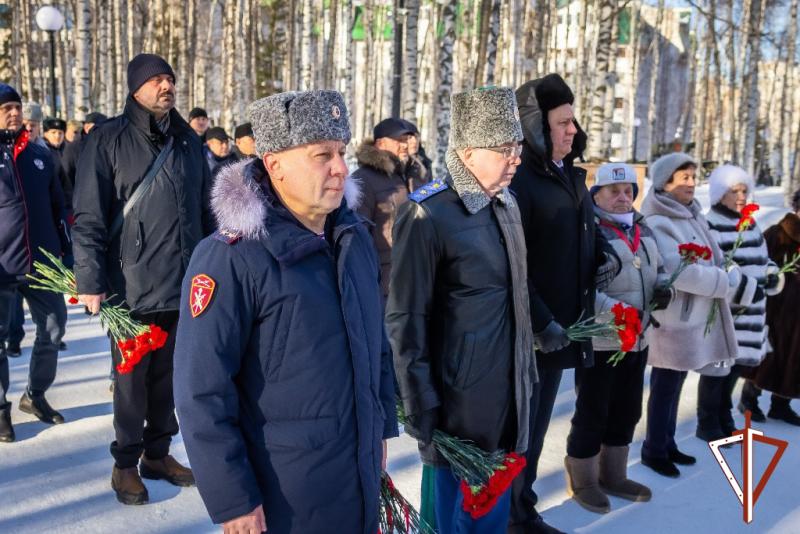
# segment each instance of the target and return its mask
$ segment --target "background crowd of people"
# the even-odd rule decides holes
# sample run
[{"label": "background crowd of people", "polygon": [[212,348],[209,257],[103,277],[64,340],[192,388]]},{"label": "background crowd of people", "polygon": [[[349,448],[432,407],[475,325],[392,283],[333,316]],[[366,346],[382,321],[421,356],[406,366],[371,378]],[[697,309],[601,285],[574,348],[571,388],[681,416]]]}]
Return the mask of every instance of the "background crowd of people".
[{"label": "background crowd of people", "polygon": [[[55,378],[67,314],[63,297],[31,286],[26,277],[47,250],[74,269],[79,301],[94,315],[104,302],[126,305],[138,322],[157,325],[169,334],[167,343],[123,375],[112,371],[114,418],[112,489],[122,504],[145,504],[150,497],[142,478],[198,487],[212,519],[228,532],[323,532],[333,522],[346,532],[376,532],[377,487],[386,462],[386,440],[397,436],[396,394],[406,415],[404,430],[420,442],[422,515],[441,532],[560,532],[537,513],[537,468],[564,370],[575,369],[576,401],[564,459],[569,495],[592,513],[610,512],[609,495],[644,503],[655,491],[626,477],[631,441],[641,418],[646,368],[651,367],[642,464],[669,478],[698,460],[678,449],[675,438],[679,401],[688,371],[700,373],[696,436],[707,442],[730,436],[735,429],[733,392],[739,377],[745,379],[738,410],[800,426],[789,400],[800,396],[800,336],[795,312],[800,280],[786,265],[800,251],[800,191],[793,198],[792,212],[763,233],[754,220],[740,226],[755,187],[753,178],[734,164],[718,166],[709,176],[711,209],[704,213],[695,195],[702,165],[686,152],[663,155],[648,168],[650,187],[645,195],[631,166],[619,162],[600,165],[590,189],[580,162],[587,138],[574,116],[572,90],[557,73],[512,88],[486,88],[453,95],[447,176],[434,176],[414,124],[401,118],[382,119],[354,151],[357,168],[350,172],[344,158],[351,137],[346,104],[337,91],[282,93],[256,101],[232,138],[197,107],[184,119],[174,107],[176,78],[171,66],[159,56],[141,53],[128,64],[128,96],[123,113],[111,119],[94,112],[82,123],[47,117],[8,85],[0,84],[0,441],[13,442],[8,359],[20,356],[24,299],[36,328],[28,381],[18,407],[49,424],[66,422],[44,397]],[[485,450],[517,451],[528,464],[489,514],[477,519],[465,511],[458,478],[432,441],[436,430],[472,441]],[[644,331],[618,365],[610,362],[620,343],[602,337],[574,340],[568,328],[588,316],[602,321],[618,303],[635,308]],[[179,432],[176,404],[192,469],[170,455],[171,440]],[[689,243],[709,248],[709,255],[686,266],[678,246]],[[757,407],[762,389],[773,395],[767,416]],[[111,338],[113,365],[122,362],[121,350]],[[316,470],[298,466],[298,449]]]}]

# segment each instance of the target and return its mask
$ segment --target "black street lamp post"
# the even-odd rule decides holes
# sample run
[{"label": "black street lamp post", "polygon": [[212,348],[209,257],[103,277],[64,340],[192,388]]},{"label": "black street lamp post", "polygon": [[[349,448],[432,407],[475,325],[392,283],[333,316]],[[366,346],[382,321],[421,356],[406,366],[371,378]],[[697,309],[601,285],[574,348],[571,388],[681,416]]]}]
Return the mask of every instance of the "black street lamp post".
[{"label": "black street lamp post", "polygon": [[55,6],[45,5],[38,10],[35,17],[38,27],[42,30],[48,33],[50,45],[50,74],[51,96],[52,100],[51,109],[51,113],[55,118],[58,114],[57,99],[57,89],[55,75],[56,54],[55,39],[55,34],[64,26],[64,18],[61,12]]}]

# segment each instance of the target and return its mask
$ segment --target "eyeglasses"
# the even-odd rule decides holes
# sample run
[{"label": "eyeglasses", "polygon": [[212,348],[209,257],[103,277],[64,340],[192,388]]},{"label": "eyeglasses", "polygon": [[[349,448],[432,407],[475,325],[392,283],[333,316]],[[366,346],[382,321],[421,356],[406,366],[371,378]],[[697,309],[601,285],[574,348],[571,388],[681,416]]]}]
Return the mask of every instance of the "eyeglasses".
[{"label": "eyeglasses", "polygon": [[506,159],[515,159],[521,155],[522,151],[522,144],[517,144],[509,146],[508,145],[495,147],[483,147],[487,150],[491,150],[500,154]]}]

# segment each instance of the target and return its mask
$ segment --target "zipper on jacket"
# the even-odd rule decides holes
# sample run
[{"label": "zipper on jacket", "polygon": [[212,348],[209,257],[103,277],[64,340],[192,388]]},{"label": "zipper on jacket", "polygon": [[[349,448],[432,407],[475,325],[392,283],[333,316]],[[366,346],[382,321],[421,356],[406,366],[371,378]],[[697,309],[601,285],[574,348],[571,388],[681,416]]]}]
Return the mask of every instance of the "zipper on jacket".
[{"label": "zipper on jacket", "polygon": [[26,248],[28,252],[28,271],[32,273],[33,267],[33,258],[30,241],[29,218],[26,199],[21,177],[16,164],[16,158],[12,156],[12,170],[14,177],[17,181],[20,195],[22,199],[23,208],[25,216],[24,234],[25,238]]}]

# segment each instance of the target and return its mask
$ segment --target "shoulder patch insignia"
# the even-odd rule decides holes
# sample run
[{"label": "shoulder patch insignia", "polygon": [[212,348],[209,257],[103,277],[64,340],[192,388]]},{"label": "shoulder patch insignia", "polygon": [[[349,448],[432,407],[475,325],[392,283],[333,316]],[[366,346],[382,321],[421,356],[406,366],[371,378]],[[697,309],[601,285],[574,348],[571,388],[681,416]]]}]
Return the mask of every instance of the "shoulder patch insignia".
[{"label": "shoulder patch insignia", "polygon": [[419,203],[445,190],[449,189],[449,186],[446,182],[437,180],[429,183],[417,189],[408,196],[409,200]]},{"label": "shoulder patch insignia", "polygon": [[223,229],[220,229],[213,234],[213,237],[218,240],[226,243],[230,245],[235,243],[240,240],[242,236],[241,233]]},{"label": "shoulder patch insignia", "polygon": [[215,289],[216,283],[212,278],[205,274],[199,274],[192,277],[191,289],[191,293],[189,301],[190,310],[193,318],[197,317],[207,309],[211,301]]}]

